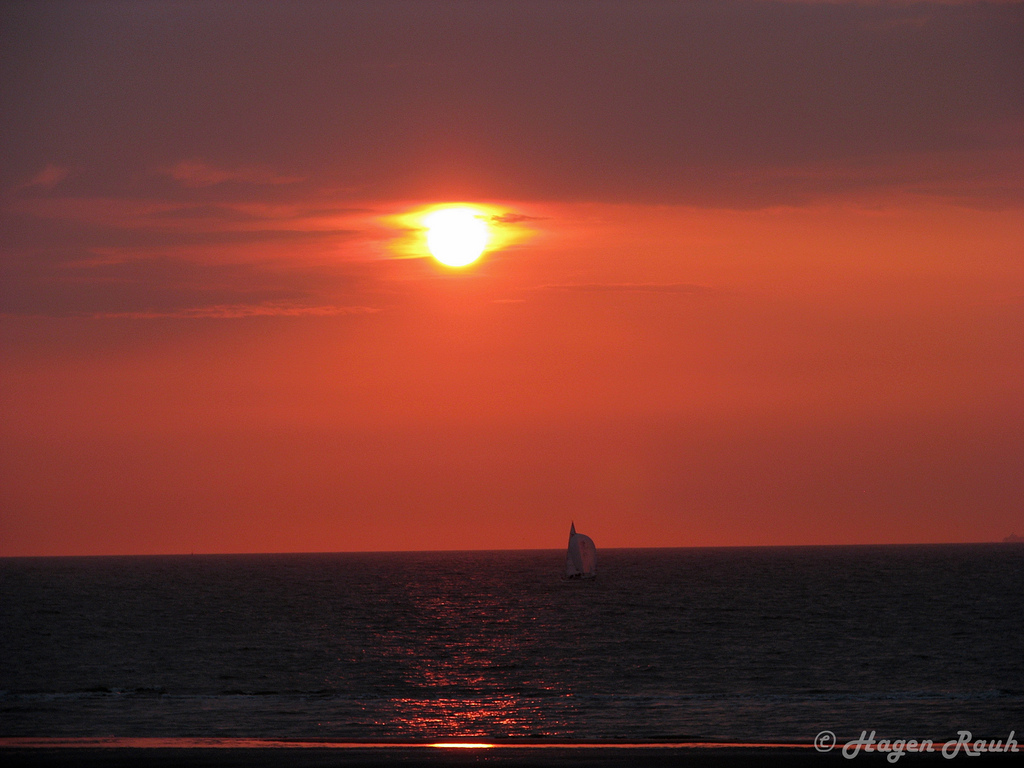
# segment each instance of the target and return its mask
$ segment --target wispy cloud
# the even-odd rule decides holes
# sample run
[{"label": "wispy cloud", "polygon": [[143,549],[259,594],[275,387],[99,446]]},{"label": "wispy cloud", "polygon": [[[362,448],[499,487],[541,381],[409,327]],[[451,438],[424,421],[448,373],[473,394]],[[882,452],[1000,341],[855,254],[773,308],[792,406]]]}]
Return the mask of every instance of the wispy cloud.
[{"label": "wispy cloud", "polygon": [[132,317],[137,318],[184,317],[233,318],[276,315],[283,316],[362,314],[376,311],[359,287],[366,278],[350,265],[296,265],[285,262],[233,263],[209,263],[178,257],[104,258],[81,248],[75,252],[59,251],[11,256],[0,260],[0,313],[10,316],[91,317]]},{"label": "wispy cloud", "polygon": [[702,285],[686,283],[648,283],[580,283],[548,284],[533,287],[529,290],[540,291],[611,292],[662,293],[697,295],[703,295],[714,293],[714,289]]},{"label": "wispy cloud", "polygon": [[70,170],[65,167],[53,164],[48,164],[38,173],[22,186],[22,188],[31,189],[51,189],[69,176]]},{"label": "wispy cloud", "polygon": [[206,220],[226,222],[266,221],[271,217],[258,215],[237,208],[224,205],[189,205],[155,211],[149,214],[152,218],[161,219],[194,221],[199,220]]},{"label": "wispy cloud", "polygon": [[[90,220],[76,220],[68,218],[28,215],[4,216],[7,247],[52,248],[71,247],[128,249],[136,255],[149,249],[172,248],[195,246],[204,247],[282,243],[341,242],[352,239],[359,234],[356,230],[336,228],[302,228],[290,221],[291,228],[275,227],[173,227],[166,216],[158,227],[146,216],[139,218],[127,217],[117,225]],[[230,220],[226,212],[220,221],[209,219],[217,225]]]},{"label": "wispy cloud", "polygon": [[265,167],[248,165],[232,168],[220,167],[198,160],[183,160],[169,167],[161,168],[158,172],[175,180],[187,187],[204,187],[213,186],[227,182],[238,182],[256,185],[283,185],[296,183],[305,180],[300,176],[279,174]]},{"label": "wispy cloud", "polygon": [[544,217],[531,216],[519,213],[510,212],[503,214],[490,216],[488,221],[498,224],[512,224],[530,221],[537,221],[544,220]]},{"label": "wispy cloud", "polygon": [[167,318],[192,319],[231,319],[259,317],[337,316],[371,314],[382,310],[379,308],[367,306],[303,305],[280,303],[266,303],[262,304],[238,304],[183,308],[171,311],[140,311],[95,313],[91,316],[96,318],[161,319]]}]

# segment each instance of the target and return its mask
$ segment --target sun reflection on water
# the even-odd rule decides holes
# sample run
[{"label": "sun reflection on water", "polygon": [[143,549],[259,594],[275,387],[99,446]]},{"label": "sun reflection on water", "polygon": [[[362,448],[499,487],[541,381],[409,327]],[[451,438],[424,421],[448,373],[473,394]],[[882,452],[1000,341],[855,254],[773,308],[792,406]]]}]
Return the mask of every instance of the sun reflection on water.
[{"label": "sun reflection on water", "polygon": [[[433,744],[489,743],[493,740],[560,737],[570,732],[580,713],[571,664],[560,665],[555,660],[574,647],[571,636],[567,644],[563,624],[539,615],[554,610],[553,603],[541,601],[525,610],[516,594],[510,593],[504,578],[484,579],[469,558],[461,569],[456,555],[447,555],[446,570],[435,583],[423,577],[401,581],[402,605],[415,606],[390,616],[387,624],[378,624],[366,645],[368,656],[377,667],[376,688],[382,698],[375,700],[372,726],[397,737]],[[394,581],[381,584],[381,603],[394,604],[389,594]],[[550,675],[552,664],[565,675]]]},{"label": "sun reflection on water", "polygon": [[388,725],[399,734],[449,739],[492,737],[496,735],[504,737],[531,732],[536,728],[538,719],[533,707],[514,696],[503,696],[471,699],[447,697],[435,698],[401,698],[393,701],[394,711]]},{"label": "sun reflection on water", "polygon": [[491,748],[495,746],[494,744],[486,743],[458,742],[440,742],[430,744],[429,746],[437,748],[475,749],[480,749]]}]

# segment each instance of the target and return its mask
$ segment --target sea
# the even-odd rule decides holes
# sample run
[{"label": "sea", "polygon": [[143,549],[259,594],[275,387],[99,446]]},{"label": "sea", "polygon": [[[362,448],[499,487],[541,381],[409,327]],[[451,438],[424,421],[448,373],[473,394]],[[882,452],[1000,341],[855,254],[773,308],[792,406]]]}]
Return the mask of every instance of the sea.
[{"label": "sea", "polygon": [[581,581],[564,579],[564,551],[527,551],[10,558],[0,560],[0,737],[254,739],[413,744],[452,740],[505,743],[810,743],[825,730],[841,742],[873,730],[877,738],[953,740],[964,729],[980,738],[1005,739],[1012,731],[1024,743],[1024,545],[861,546],[599,550],[597,578]]}]

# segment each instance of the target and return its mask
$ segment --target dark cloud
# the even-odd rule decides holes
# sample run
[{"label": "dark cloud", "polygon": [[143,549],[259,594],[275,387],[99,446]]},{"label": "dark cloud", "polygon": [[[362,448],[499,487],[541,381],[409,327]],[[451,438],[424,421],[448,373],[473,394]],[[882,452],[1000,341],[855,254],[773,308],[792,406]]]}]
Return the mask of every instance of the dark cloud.
[{"label": "dark cloud", "polygon": [[[311,184],[363,199],[557,199],[688,203],[746,207],[805,201],[867,184],[847,171],[869,161],[891,169],[883,184],[904,184],[922,152],[940,159],[970,152],[1021,151],[1019,130],[995,138],[987,125],[1024,125],[1024,5],[917,3],[608,2],[364,2],[205,4],[153,3],[5,4],[1,10],[0,69],[13,75],[0,81],[0,133],[6,158],[0,184],[11,190],[47,166],[92,168],[94,182],[108,190],[154,188],[153,170],[165,169],[165,194],[202,194],[210,202],[230,194],[294,195]],[[960,186],[971,172],[945,159],[931,170],[937,184]],[[804,172],[780,181],[778,169]]]}]

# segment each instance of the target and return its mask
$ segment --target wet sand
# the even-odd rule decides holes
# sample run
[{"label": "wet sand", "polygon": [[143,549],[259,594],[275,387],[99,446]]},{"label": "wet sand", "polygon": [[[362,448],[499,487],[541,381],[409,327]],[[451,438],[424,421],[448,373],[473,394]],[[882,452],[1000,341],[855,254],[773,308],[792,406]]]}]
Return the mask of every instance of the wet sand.
[{"label": "wet sand", "polygon": [[[86,768],[144,766],[150,767],[193,766],[204,768],[322,768],[333,765],[342,768],[375,768],[396,765],[408,768],[454,766],[499,766],[503,768],[589,768],[683,766],[698,768],[738,768],[745,765],[769,768],[834,768],[841,765],[873,766],[894,765],[881,753],[862,753],[851,759],[844,759],[841,748],[823,754],[808,746],[658,745],[503,745],[486,748],[445,748],[422,745],[303,745],[247,747],[229,746],[37,746],[13,745],[7,740],[0,744],[0,762],[6,766],[82,766]],[[1021,754],[958,755],[949,760],[939,752],[928,754],[905,754],[895,763],[913,767],[949,765],[965,762],[970,766],[1016,765]]]}]

